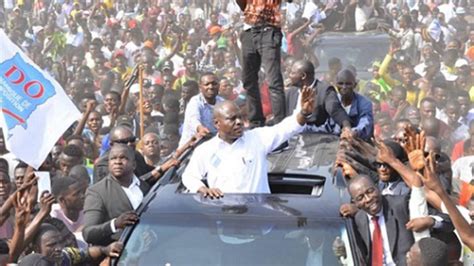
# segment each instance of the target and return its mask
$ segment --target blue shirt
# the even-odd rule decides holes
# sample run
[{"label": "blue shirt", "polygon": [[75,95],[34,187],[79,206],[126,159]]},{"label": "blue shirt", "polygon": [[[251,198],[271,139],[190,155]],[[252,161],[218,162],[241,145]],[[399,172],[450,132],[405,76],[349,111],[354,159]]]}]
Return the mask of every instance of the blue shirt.
[{"label": "blue shirt", "polygon": [[[202,94],[200,93],[192,97],[186,107],[181,138],[179,142],[179,146],[181,146],[191,139],[197,132],[197,127],[201,125],[207,128],[212,133],[216,133],[216,129],[214,126],[213,117],[213,113],[214,105],[207,103]],[[224,101],[223,97],[217,96],[216,99],[216,103]]]},{"label": "blue shirt", "polygon": [[[372,104],[370,100],[364,96],[354,92],[354,97],[348,111],[346,110],[351,121],[352,131],[356,132],[357,136],[365,140],[369,140],[373,136],[374,126],[374,119],[373,115]],[[341,128],[331,117],[322,125],[318,127],[313,125],[309,126],[307,125],[304,132],[322,132],[334,134],[341,134]]]}]

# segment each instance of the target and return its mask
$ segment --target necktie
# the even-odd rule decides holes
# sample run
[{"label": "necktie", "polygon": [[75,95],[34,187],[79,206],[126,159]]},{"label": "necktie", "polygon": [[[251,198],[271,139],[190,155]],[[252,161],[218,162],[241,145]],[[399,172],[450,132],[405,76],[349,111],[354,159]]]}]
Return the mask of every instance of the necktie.
[{"label": "necktie", "polygon": [[372,266],[382,266],[383,264],[383,243],[381,231],[378,221],[378,216],[373,216],[372,219],[371,218],[374,228],[372,239]]}]

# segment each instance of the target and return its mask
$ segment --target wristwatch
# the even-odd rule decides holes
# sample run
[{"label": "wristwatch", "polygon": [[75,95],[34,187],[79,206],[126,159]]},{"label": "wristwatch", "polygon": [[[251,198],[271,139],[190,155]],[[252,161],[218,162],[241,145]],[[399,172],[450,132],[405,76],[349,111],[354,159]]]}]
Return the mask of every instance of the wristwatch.
[{"label": "wristwatch", "polygon": [[164,172],[161,167],[162,166],[158,167],[157,171],[161,176]]}]

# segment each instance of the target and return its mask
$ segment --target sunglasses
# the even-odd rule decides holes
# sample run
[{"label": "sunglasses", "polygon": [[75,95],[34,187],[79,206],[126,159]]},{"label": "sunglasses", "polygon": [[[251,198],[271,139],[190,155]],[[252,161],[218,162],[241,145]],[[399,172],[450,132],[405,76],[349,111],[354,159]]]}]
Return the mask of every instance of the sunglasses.
[{"label": "sunglasses", "polygon": [[375,162],[375,166],[378,168],[380,168],[384,167],[386,169],[390,168],[389,167],[389,165],[385,163],[381,162]]},{"label": "sunglasses", "polygon": [[128,138],[117,140],[112,141],[112,143],[125,144],[132,144],[136,142],[136,138],[137,137],[133,136]]},{"label": "sunglasses", "polygon": [[[441,158],[441,155],[437,153],[434,153],[434,156],[435,162],[439,162]],[[424,157],[427,158],[429,157],[429,152],[424,152]]]}]

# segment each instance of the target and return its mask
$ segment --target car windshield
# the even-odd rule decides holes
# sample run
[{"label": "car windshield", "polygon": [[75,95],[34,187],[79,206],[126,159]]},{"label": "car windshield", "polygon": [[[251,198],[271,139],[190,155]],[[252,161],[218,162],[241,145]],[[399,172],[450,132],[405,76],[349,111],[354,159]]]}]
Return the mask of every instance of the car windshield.
[{"label": "car windshield", "polygon": [[316,72],[325,73],[328,71],[328,60],[334,57],[341,59],[343,66],[348,66],[350,65],[355,66],[358,72],[367,72],[373,62],[377,60],[382,61],[386,54],[388,49],[388,40],[386,41],[378,41],[373,43],[363,42],[352,42],[348,41],[344,46],[344,43],[330,43],[328,42],[319,44],[316,48],[315,52],[320,64],[320,65]]},{"label": "car windshield", "polygon": [[315,220],[293,217],[288,217],[271,219],[258,217],[246,216],[240,217],[237,213],[244,211],[238,207],[229,207],[229,212],[235,212],[237,215],[214,216],[181,214],[161,215],[153,219],[153,223],[140,222],[129,240],[118,265],[264,265],[338,265],[337,259],[332,251],[332,245],[337,236],[343,235],[345,230],[341,219]]}]

